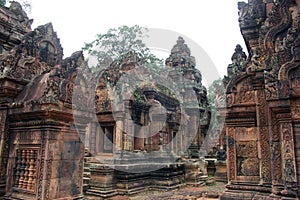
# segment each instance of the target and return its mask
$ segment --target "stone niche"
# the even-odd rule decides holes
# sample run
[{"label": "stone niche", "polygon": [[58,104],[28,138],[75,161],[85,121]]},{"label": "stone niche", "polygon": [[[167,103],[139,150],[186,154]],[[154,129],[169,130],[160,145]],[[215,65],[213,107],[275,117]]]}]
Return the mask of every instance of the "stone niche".
[{"label": "stone niche", "polygon": [[[224,79],[224,83],[227,87],[225,96],[226,104],[221,108],[225,121],[225,127],[227,146],[228,178],[229,184],[220,199],[298,199],[300,188],[300,165],[299,108],[299,75],[300,70],[299,47],[300,43],[299,14],[300,7],[298,1],[273,1],[251,0],[247,3],[242,2],[238,3],[240,28],[248,51],[248,59],[238,45],[232,58],[233,63],[228,66],[228,74]],[[239,55],[240,60],[238,63],[235,55]]]}]

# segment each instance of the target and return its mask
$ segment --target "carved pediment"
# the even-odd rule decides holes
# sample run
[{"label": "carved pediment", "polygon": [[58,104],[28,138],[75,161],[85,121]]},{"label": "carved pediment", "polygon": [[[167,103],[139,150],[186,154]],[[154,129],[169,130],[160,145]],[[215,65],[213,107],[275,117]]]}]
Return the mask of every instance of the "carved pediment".
[{"label": "carved pediment", "polygon": [[45,24],[47,25],[41,26],[25,35],[20,45],[13,48],[8,54],[4,54],[0,55],[0,78],[4,78],[6,77],[20,81],[29,81],[34,77],[48,71],[56,65],[60,64],[62,60],[63,55],[63,51],[58,38],[51,24]]},{"label": "carved pediment", "polygon": [[16,48],[24,55],[34,57],[38,59],[42,62],[44,62],[53,67],[57,64],[61,63],[63,56],[63,50],[60,43],[60,39],[57,36],[56,32],[54,32],[53,27],[51,23],[49,23],[38,27],[33,31],[27,34],[22,41],[22,43]]},{"label": "carved pediment", "polygon": [[[16,101],[19,103],[37,102],[42,103],[59,103],[59,101],[70,104],[72,104],[73,100],[73,95],[75,84],[81,87],[83,87],[81,80],[86,80],[86,77],[82,75],[77,80],[78,72],[80,67],[84,68],[84,60],[82,52],[76,52],[70,57],[65,59],[61,65],[56,65],[49,71],[36,76],[29,82],[19,96],[18,96]],[[88,105],[88,99],[90,95],[86,93],[81,93],[77,91],[76,95],[82,95],[77,97],[76,102],[77,106],[83,106],[79,105],[79,101],[86,106]],[[84,83],[84,89],[88,88],[87,83]]]}]

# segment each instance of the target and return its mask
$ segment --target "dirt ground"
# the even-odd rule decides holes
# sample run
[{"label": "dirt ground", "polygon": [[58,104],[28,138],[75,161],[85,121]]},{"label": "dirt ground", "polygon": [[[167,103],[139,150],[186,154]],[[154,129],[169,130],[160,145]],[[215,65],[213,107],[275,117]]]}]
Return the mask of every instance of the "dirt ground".
[{"label": "dirt ground", "polygon": [[214,200],[218,199],[219,195],[225,190],[225,183],[217,182],[216,182],[210,186],[204,186],[194,187],[190,186],[182,187],[182,188],[171,191],[161,192],[163,191],[150,191],[142,193],[140,193],[136,195],[128,197],[129,196],[116,196],[111,200]]}]

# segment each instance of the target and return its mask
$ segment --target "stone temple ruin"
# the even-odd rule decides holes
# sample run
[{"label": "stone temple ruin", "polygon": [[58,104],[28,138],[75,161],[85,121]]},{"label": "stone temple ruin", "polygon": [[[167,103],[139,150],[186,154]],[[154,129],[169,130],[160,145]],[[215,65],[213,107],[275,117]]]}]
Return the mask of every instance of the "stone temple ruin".
[{"label": "stone temple ruin", "polygon": [[[18,3],[12,2],[10,8],[0,7],[0,194],[3,199],[95,199],[111,197],[117,195],[129,195],[151,189],[168,190],[189,184],[194,185],[201,185],[205,179],[209,166],[199,158],[199,151],[209,130],[210,114],[206,88],[202,84],[202,75],[196,68],[195,60],[183,38],[179,37],[165,63],[167,82],[154,81],[156,77],[134,52],[128,52],[121,61],[116,61],[109,65],[97,77],[92,77],[82,52],[74,52],[71,57],[63,59],[63,49],[51,24],[42,25],[31,31],[31,21]],[[300,38],[299,33],[300,5],[298,0],[250,0],[238,3],[240,28],[248,51],[248,57],[239,44],[236,48],[224,79],[225,92],[221,90],[216,94],[217,117],[220,124],[220,144],[227,150],[227,160],[215,165],[217,169],[216,175],[227,177],[228,183],[220,199],[297,199],[300,195],[300,116],[299,101],[300,93],[299,84]],[[218,156],[224,158],[224,149]],[[227,163],[227,176],[223,173]]]},{"label": "stone temple ruin", "polygon": [[[106,68],[100,76],[89,78],[90,70],[86,66],[82,52],[76,52],[70,57],[63,60],[63,50],[51,24],[42,25],[34,30],[30,29],[31,22],[18,3],[13,2],[10,8],[0,7],[1,32],[0,79],[1,83],[0,108],[1,131],[0,136],[0,192],[4,199],[93,199],[103,197],[109,197],[119,194],[132,194],[149,189],[173,189],[188,183],[201,185],[203,172],[199,171],[198,153],[208,129],[210,114],[208,107],[207,92],[201,81],[201,74],[195,67],[195,61],[183,39],[179,37],[166,61],[166,67],[169,71],[170,83],[177,84],[175,90],[150,80],[145,83],[143,77],[133,81],[138,83],[132,92],[128,88],[133,82],[132,78],[138,78],[140,73],[144,74],[147,69],[134,52],[129,52],[121,62],[114,62]],[[130,71],[135,73],[131,78],[124,75]],[[110,97],[116,91],[118,96]],[[178,99],[175,95],[180,95],[183,99]],[[182,110],[182,102],[186,103]],[[78,82],[81,86],[78,90]]]},{"label": "stone temple ruin", "polygon": [[299,66],[300,24],[299,1],[285,0],[274,1],[254,0],[249,0],[248,4],[242,2],[238,3],[239,11],[239,24],[249,54],[248,58],[238,45],[232,57],[232,64],[228,66],[228,75],[224,79],[226,90],[225,96],[219,96],[224,102],[219,107],[220,114],[225,121],[225,125],[222,131],[227,143],[227,161],[228,181],[227,190],[220,199],[297,199],[300,194],[300,150],[299,107],[299,75],[300,70]]}]

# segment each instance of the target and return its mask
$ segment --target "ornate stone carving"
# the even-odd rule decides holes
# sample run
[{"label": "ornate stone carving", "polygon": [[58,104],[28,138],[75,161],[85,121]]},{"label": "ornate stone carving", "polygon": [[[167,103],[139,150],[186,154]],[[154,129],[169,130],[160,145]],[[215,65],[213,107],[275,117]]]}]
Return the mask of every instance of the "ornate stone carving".
[{"label": "ornate stone carving", "polygon": [[33,21],[32,19],[29,19],[27,15],[22,8],[22,7],[19,2],[14,1],[10,3],[10,8],[1,7],[0,10],[0,19],[1,27],[0,32],[2,36],[1,35],[0,42],[0,53],[4,54],[8,52],[14,47],[19,44],[24,35],[30,31],[31,31],[31,25]]},{"label": "ornate stone carving", "polygon": [[[228,151],[228,158],[237,157],[237,165],[234,170],[230,168],[229,172],[237,170],[239,176],[247,176],[260,177],[259,183],[261,188],[250,189],[249,193],[266,189],[272,186],[272,191],[269,190],[270,197],[285,198],[281,196],[292,196],[296,198],[299,193],[295,192],[300,187],[295,184],[300,181],[296,176],[298,175],[296,168],[299,155],[299,147],[293,147],[300,142],[294,141],[298,134],[299,130],[297,125],[299,121],[298,100],[300,90],[298,87],[299,77],[299,57],[297,52],[299,51],[299,22],[300,16],[299,1],[282,0],[276,1],[249,0],[248,4],[244,3],[239,3],[240,15],[240,26],[249,54],[246,65],[247,69],[245,73],[240,73],[237,76],[225,81],[229,82],[227,89],[227,106],[225,124],[226,129],[230,128],[236,130],[236,139],[237,151]],[[239,127],[250,125],[244,122],[238,123],[238,118],[246,111],[254,110],[256,117],[254,122],[257,129],[257,156],[245,154],[244,147],[252,150],[248,152],[256,152],[250,144],[255,141],[247,137],[243,140],[239,141],[238,133]],[[235,188],[233,193],[237,199],[242,198],[238,191],[242,184],[247,184],[246,180],[255,182],[259,182],[257,178],[249,179],[242,178],[227,187],[229,188]],[[242,89],[242,82],[249,88]],[[225,198],[234,196],[224,193]],[[234,176],[229,176],[229,180],[233,180]],[[292,127],[292,123],[296,128]]]},{"label": "ornate stone carving", "polygon": [[238,3],[239,13],[239,21],[241,29],[243,29],[255,27],[259,25],[264,21],[266,16],[265,11],[265,6],[262,0],[250,0],[248,4],[241,2]]},{"label": "ornate stone carving", "polygon": [[227,140],[227,144],[228,150],[227,148],[228,154],[228,163],[229,175],[228,173],[229,180],[233,180],[232,181],[236,179],[236,167],[235,144],[235,129],[231,127],[232,128],[227,128],[226,131]]},{"label": "ornate stone carving", "polygon": [[0,129],[0,138],[1,144],[3,147],[1,150],[1,154],[2,158],[0,161],[0,177],[5,177],[7,173],[7,167],[9,151],[9,135],[7,130],[7,126],[5,126],[7,118],[7,110],[0,110],[0,124],[1,122]]},{"label": "ornate stone carving", "polygon": [[284,165],[284,175],[285,181],[290,182],[296,182],[296,171],[294,158],[295,158],[294,152],[294,148],[292,132],[292,128],[291,124],[287,123],[283,123],[282,125],[281,123],[282,142],[282,148],[283,154],[282,156],[284,160],[283,167]]},{"label": "ornate stone carving", "polygon": [[15,170],[14,175],[14,187],[19,188],[26,190],[28,190],[33,193],[35,193],[36,173],[36,167],[38,164],[37,160],[38,156],[38,150],[26,149],[21,148],[23,149],[17,149],[17,153],[14,170]]},{"label": "ornate stone carving", "polygon": [[249,176],[258,176],[259,174],[259,160],[258,158],[254,158],[250,157],[251,158],[246,158],[246,159],[242,161],[241,167],[241,171],[242,175]]},{"label": "ornate stone carving", "polygon": [[247,57],[241,46],[241,45],[238,44],[235,49],[235,51],[232,56],[231,58],[232,62],[232,64],[229,64],[227,68],[227,76],[224,76],[223,83],[226,87],[232,77],[236,76],[241,73],[244,72],[245,72],[246,68],[247,61],[246,60]]}]

